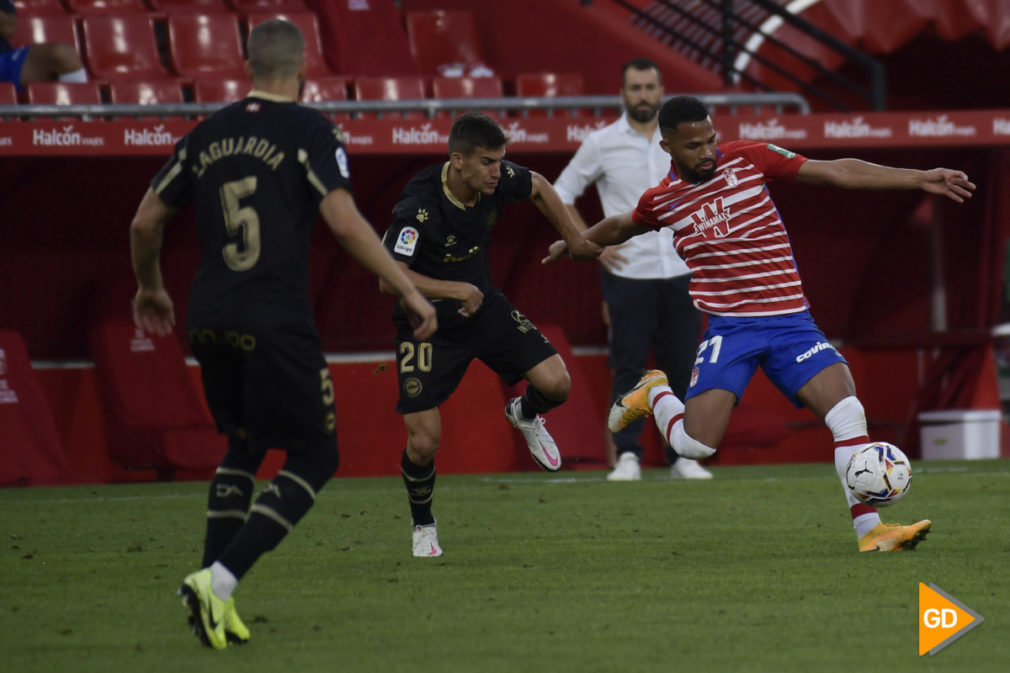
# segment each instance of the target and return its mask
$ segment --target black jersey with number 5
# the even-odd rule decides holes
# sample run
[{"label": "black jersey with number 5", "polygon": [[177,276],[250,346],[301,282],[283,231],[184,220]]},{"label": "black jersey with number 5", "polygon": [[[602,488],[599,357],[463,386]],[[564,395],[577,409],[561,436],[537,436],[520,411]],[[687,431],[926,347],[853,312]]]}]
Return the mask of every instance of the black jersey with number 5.
[{"label": "black jersey with number 5", "polygon": [[199,124],[176,144],[174,155],[152,181],[152,187],[165,203],[178,208],[192,201],[201,248],[200,266],[190,291],[187,322],[191,327],[250,325],[298,325],[315,324],[309,292],[308,253],[321,199],[337,188],[351,189],[347,158],[339,130],[316,111],[254,91],[250,96],[222,109]]}]

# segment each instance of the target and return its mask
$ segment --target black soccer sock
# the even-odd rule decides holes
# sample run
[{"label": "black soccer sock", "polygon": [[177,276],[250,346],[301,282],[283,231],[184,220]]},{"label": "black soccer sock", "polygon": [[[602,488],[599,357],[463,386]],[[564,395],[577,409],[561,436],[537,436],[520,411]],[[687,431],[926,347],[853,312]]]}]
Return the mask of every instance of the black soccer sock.
[{"label": "black soccer sock", "polygon": [[237,438],[229,437],[228,450],[210,483],[202,567],[207,567],[214,562],[246,522],[254,489],[255,474],[265,456],[265,451],[251,452],[246,442]]},{"label": "black soccer sock", "polygon": [[401,462],[402,477],[407,490],[413,525],[429,525],[435,523],[432,511],[433,492],[436,476],[434,460],[424,466],[418,466],[409,459],[406,450],[404,450]]},{"label": "black soccer sock", "polygon": [[543,414],[562,404],[564,400],[554,400],[547,397],[530,383],[520,400],[522,416],[527,420],[533,419],[539,414]]},{"label": "black soccer sock", "polygon": [[336,470],[337,454],[335,450],[331,452],[295,455],[289,455],[283,467],[257,498],[251,509],[248,519],[218,559],[240,580],[263,554],[274,549],[314,504],[317,493]]}]

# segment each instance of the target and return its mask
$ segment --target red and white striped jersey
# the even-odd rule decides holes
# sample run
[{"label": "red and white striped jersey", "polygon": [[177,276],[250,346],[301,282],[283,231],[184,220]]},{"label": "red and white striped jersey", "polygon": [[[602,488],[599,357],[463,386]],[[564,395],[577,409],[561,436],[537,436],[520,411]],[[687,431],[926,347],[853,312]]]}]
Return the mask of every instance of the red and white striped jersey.
[{"label": "red and white striped jersey", "polygon": [[734,141],[718,146],[717,169],[712,178],[701,183],[691,183],[678,178],[672,168],[663,182],[644,193],[631,217],[637,224],[654,229],[671,226],[675,232],[674,245],[693,273],[689,292],[697,308],[711,314],[739,317],[779,315],[803,311],[808,308],[786,230],[766,186],[767,181],[794,178],[806,158],[773,145],[750,141]]}]

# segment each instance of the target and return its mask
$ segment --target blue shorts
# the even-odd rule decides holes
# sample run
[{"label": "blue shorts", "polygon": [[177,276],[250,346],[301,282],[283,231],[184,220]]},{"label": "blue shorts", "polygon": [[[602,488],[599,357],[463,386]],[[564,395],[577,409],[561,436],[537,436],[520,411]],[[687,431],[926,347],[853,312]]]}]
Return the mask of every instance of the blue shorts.
[{"label": "blue shorts", "polygon": [[847,363],[843,356],[829,343],[808,312],[787,315],[749,318],[732,318],[709,315],[707,328],[698,349],[695,363],[685,400],[711,389],[723,389],[734,393],[739,401],[759,365],[773,384],[798,407],[804,406],[797,398],[797,391],[819,372],[836,363]]},{"label": "blue shorts", "polygon": [[30,46],[23,46],[6,52],[0,53],[0,81],[6,81],[15,84],[19,91],[21,90],[20,84],[21,74],[26,58]]}]

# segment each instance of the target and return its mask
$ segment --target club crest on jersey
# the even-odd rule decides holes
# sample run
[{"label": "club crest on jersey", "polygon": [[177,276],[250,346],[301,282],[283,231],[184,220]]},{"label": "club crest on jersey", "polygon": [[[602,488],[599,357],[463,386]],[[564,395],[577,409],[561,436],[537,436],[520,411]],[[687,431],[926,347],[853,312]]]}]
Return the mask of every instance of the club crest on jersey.
[{"label": "club crest on jersey", "polygon": [[736,174],[736,169],[731,168],[726,170],[724,174],[727,185],[731,188],[735,188],[739,184],[739,180]]},{"label": "club crest on jersey", "polygon": [[699,210],[692,213],[691,218],[696,231],[709,237],[709,230],[712,236],[720,238],[727,236],[730,232],[729,221],[731,217],[731,211],[724,203],[722,197],[718,197],[711,202],[703,204]]},{"label": "club crest on jersey", "polygon": [[404,227],[400,233],[394,248],[394,252],[400,254],[409,255],[413,255],[419,236],[419,232],[412,227]]}]

